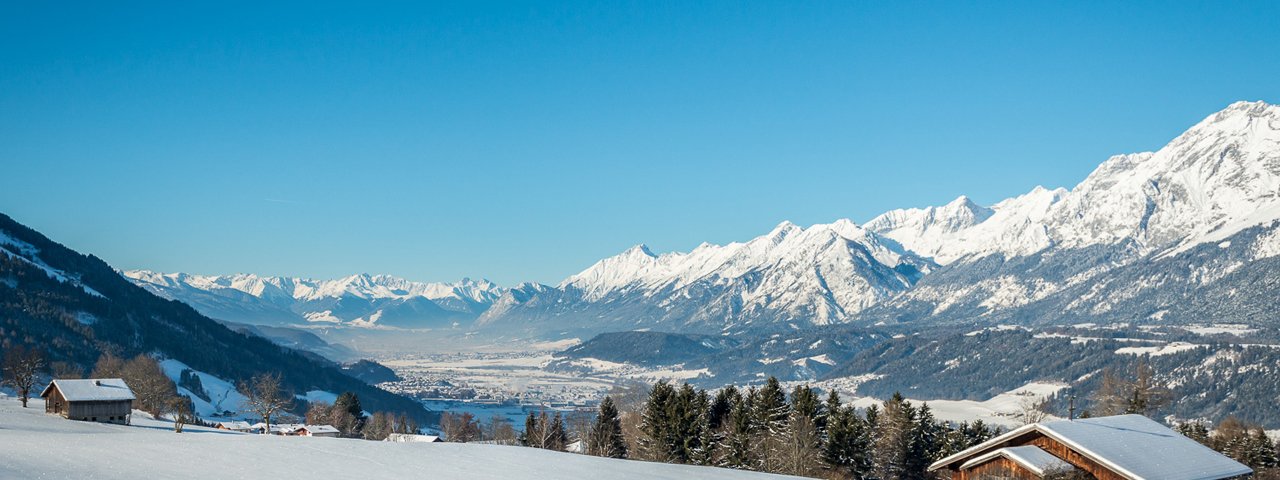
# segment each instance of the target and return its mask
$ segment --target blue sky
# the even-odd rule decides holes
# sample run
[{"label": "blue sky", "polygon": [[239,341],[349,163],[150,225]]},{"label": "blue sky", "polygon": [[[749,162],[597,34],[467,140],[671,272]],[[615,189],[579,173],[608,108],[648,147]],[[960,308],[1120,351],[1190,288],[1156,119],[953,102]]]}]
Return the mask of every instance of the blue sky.
[{"label": "blue sky", "polygon": [[848,217],[860,223],[887,209],[944,203],[963,193],[988,204],[1042,185],[1072,187],[1110,154],[1157,149],[1182,130],[1236,100],[1280,101],[1280,2],[680,2],[460,2],[237,4],[7,2],[0,16],[0,211],[76,249],[97,254],[117,267],[210,273],[248,272],[323,277],[370,271],[429,281],[483,276],[507,285],[521,281],[553,282],[639,242],[661,252],[747,239],[786,219],[805,225]]}]

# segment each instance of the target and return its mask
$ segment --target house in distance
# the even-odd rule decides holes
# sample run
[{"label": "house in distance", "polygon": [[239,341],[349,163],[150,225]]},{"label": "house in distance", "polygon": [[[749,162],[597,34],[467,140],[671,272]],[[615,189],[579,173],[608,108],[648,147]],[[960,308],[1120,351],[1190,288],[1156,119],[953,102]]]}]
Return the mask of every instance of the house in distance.
[{"label": "house in distance", "polygon": [[1120,415],[1083,419],[1050,421],[1021,427],[938,461],[929,467],[930,471],[950,472],[952,480],[966,480],[992,478],[1037,479],[1056,474],[1083,473],[1085,478],[1104,480],[1203,480],[1231,479],[1252,474],[1252,469],[1141,415]]},{"label": "house in distance", "polygon": [[135,395],[124,381],[118,378],[108,379],[55,379],[42,391],[41,396],[46,402],[46,413],[60,415],[67,419],[108,423],[129,424]]}]

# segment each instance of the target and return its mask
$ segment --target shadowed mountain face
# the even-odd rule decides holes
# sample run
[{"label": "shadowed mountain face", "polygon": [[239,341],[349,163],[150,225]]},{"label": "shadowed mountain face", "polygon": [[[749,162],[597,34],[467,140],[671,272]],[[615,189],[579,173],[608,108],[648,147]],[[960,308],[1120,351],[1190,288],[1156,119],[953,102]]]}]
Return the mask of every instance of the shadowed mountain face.
[{"label": "shadowed mountain face", "polygon": [[29,344],[45,350],[52,361],[67,361],[88,369],[104,351],[127,357],[140,354],[153,354],[175,359],[193,368],[230,381],[245,380],[259,373],[280,372],[284,385],[295,392],[322,390],[332,392],[355,391],[369,410],[404,412],[425,420],[427,413],[417,402],[372,387],[343,373],[334,363],[274,344],[263,337],[238,332],[201,314],[184,303],[162,299],[129,282],[99,258],[79,254],[0,214],[0,320],[0,345]]}]

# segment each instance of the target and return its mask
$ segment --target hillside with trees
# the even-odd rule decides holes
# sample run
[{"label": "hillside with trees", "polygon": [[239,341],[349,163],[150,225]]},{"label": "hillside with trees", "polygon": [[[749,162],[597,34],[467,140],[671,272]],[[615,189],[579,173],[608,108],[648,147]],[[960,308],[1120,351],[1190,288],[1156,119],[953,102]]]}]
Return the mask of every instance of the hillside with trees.
[{"label": "hillside with trees", "polygon": [[134,285],[97,257],[79,254],[0,213],[0,313],[0,350],[8,351],[20,346],[38,350],[52,363],[87,372],[104,353],[127,359],[140,355],[158,355],[179,360],[192,368],[235,382],[247,381],[262,373],[279,372],[281,387],[290,393],[317,390],[336,392],[355,391],[372,410],[404,413],[425,422],[429,414],[417,402],[371,386],[341,371],[337,366],[280,346],[260,337],[237,332],[200,314],[181,302],[164,300]]}]

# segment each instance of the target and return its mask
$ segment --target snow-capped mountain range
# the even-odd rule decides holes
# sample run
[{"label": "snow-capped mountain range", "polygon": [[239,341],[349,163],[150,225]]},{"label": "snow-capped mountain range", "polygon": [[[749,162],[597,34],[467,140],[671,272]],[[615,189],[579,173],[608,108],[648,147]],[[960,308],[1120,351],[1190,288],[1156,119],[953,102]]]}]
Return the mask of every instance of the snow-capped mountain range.
[{"label": "snow-capped mountain range", "polygon": [[318,280],[245,274],[219,276],[191,275],[183,273],[164,274],[143,270],[122,271],[122,275],[159,296],[185,301],[212,318],[258,324],[341,324],[414,328],[436,328],[467,324],[491,305],[505,291],[490,281],[465,279],[455,283],[431,283],[415,282],[392,276],[360,274],[334,280]]},{"label": "snow-capped mountain range", "polygon": [[1238,102],[1198,123],[1158,151],[1110,157],[1072,190],[1036,187],[1028,193],[984,207],[963,196],[944,206],[889,211],[860,226],[848,220],[803,228],[785,221],[761,237],[726,245],[703,244],[691,251],[655,254],[642,244],[598,262],[556,286],[526,284],[505,290],[484,282],[453,285],[414,283],[388,277],[353,277],[328,283],[248,276],[204,277],[131,272],[125,274],[163,296],[219,306],[249,297],[304,317],[326,311],[343,322],[388,324],[357,308],[344,316],[328,306],[335,299],[428,301],[444,310],[478,316],[475,327],[522,328],[537,331],[653,329],[710,333],[784,329],[852,322],[1051,322],[1074,318],[1148,321],[1205,320],[1204,316],[1247,322],[1276,322],[1262,314],[1275,304],[1280,232],[1280,107],[1262,102]]}]

